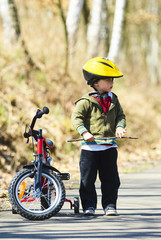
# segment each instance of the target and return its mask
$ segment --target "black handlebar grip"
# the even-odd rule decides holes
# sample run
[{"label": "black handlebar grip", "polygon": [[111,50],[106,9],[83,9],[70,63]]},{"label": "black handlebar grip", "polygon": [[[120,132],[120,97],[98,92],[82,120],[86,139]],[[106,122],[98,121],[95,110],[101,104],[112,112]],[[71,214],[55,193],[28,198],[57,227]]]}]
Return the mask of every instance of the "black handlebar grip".
[{"label": "black handlebar grip", "polygon": [[44,114],[48,114],[49,112],[49,108],[47,107],[43,107],[43,110],[42,110]]},{"label": "black handlebar grip", "polygon": [[49,113],[49,109],[47,107],[43,107],[43,110],[39,110],[38,108],[36,115],[36,118],[41,118],[43,114],[48,114]]},{"label": "black handlebar grip", "polygon": [[24,138],[29,138],[31,136],[28,132],[24,132]]},{"label": "black handlebar grip", "polygon": [[[31,124],[30,128],[33,130],[34,126],[36,122],[37,118],[41,118],[43,114],[48,114],[49,112],[49,108],[47,107],[43,107],[43,109],[42,110],[38,109],[35,116],[34,117]],[[25,139],[26,138],[27,138],[31,136],[32,135],[26,132],[24,134]]]}]

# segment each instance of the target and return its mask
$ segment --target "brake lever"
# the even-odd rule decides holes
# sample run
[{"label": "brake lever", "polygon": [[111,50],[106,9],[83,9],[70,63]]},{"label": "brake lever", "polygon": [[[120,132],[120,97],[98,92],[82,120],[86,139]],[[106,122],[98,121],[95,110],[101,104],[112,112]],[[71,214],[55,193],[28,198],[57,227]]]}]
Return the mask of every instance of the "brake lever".
[{"label": "brake lever", "polygon": [[29,138],[27,138],[26,143],[27,145],[29,142]]}]

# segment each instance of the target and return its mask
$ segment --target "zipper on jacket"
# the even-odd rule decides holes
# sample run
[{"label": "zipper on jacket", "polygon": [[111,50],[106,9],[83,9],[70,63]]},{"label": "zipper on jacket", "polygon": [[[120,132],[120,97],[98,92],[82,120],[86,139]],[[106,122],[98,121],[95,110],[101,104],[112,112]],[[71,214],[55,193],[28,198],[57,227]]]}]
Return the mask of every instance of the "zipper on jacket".
[{"label": "zipper on jacket", "polygon": [[107,123],[107,118],[108,112],[105,116],[105,127]]},{"label": "zipper on jacket", "polygon": [[105,116],[105,121],[104,119],[105,127],[105,132],[104,133],[106,137],[108,131],[107,126],[107,122],[108,112]]}]

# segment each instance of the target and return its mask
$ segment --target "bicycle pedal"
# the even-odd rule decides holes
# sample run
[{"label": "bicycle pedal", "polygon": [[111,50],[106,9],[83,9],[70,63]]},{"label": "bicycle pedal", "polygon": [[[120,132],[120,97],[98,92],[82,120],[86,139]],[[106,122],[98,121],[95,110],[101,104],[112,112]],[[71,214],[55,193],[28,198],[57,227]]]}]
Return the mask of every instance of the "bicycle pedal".
[{"label": "bicycle pedal", "polygon": [[70,178],[70,174],[68,173],[61,173],[57,175],[62,179],[60,180],[69,180]]}]

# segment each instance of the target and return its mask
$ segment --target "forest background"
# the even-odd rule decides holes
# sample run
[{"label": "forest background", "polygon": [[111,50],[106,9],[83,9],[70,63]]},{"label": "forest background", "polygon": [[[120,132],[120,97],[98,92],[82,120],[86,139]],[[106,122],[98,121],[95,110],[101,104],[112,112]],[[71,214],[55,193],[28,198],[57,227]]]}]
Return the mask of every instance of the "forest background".
[{"label": "forest background", "polygon": [[161,159],[160,139],[161,127],[160,115],[161,111],[160,97],[161,83],[161,48],[159,44],[161,40],[161,19],[160,15],[161,9],[161,2],[157,0],[86,0],[27,0],[0,0],[0,7],[0,126],[0,172],[12,174],[20,169],[23,164],[29,163],[32,159],[32,143],[26,145],[23,135],[26,123],[30,123],[37,109],[46,106],[50,108],[50,113],[37,121],[36,129],[43,128],[45,137],[50,138],[55,144],[55,150],[52,154],[53,158],[52,164],[61,171],[70,172],[72,177],[78,177],[79,173],[78,166],[80,150],[80,143],[67,143],[68,139],[79,137],[72,125],[70,119],[74,106],[74,101],[85,93],[92,90],[86,84],[82,74],[82,67],[86,61],[95,56],[108,57],[113,60],[125,76],[115,81],[113,90],[118,96],[127,117],[127,136],[139,137],[139,140],[118,140],[119,156],[118,163],[120,172],[139,171],[150,165],[157,164]]}]

